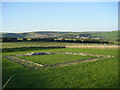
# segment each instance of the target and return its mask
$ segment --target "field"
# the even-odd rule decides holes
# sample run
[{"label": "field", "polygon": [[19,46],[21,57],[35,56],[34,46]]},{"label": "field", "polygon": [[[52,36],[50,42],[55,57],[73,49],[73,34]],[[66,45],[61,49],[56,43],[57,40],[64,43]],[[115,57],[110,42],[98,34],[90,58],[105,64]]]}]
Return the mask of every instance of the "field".
[{"label": "field", "polygon": [[[3,43],[2,51],[3,49],[2,55],[3,59],[2,60],[2,84],[4,85],[10,77],[12,77],[11,79],[5,87],[6,88],[118,88],[118,49],[113,47],[106,47],[107,46],[111,46],[111,45],[104,45],[103,46],[106,46],[103,48],[96,47],[97,46],[102,46],[102,45],[102,44],[89,44],[90,45],[95,47],[85,47],[84,48],[80,47],[70,47],[73,46],[79,46],[83,45],[84,46],[88,46],[88,44],[84,44],[74,43],[66,43],[46,42],[6,42],[8,43]],[[26,66],[16,62],[9,60],[6,57],[11,55],[15,57],[23,59],[26,61],[32,61],[30,62],[46,65],[54,64],[59,63],[72,62],[77,60],[93,58],[96,58],[96,54],[98,57],[99,55],[98,60],[87,62],[82,62],[68,65],[60,67],[58,67],[60,66],[43,68],[35,70]],[[30,53],[32,52],[36,53],[41,52],[54,52],[52,53],[60,52],[62,52],[58,54],[43,55],[23,56],[14,56],[16,55]],[[72,53],[81,53],[86,55],[81,55],[63,54],[63,52]],[[56,47],[58,48],[39,48],[42,47],[50,47],[52,46]],[[58,46],[62,45],[60,46],[66,46],[66,48],[57,47]],[[116,45],[112,45],[112,46],[115,46]]]},{"label": "field", "polygon": [[49,31],[45,32],[41,31],[43,32],[34,32],[20,33],[0,33],[1,36],[7,37],[11,37],[24,38],[44,38],[42,37],[46,38],[44,37],[50,37],[56,35],[61,36],[59,37],[63,36],[61,37],[67,37],[72,38],[70,37],[75,38],[77,36],[83,36],[92,37],[90,36],[95,37],[101,37],[105,39],[106,40],[114,40],[114,41],[119,38],[118,37],[119,30],[117,31],[103,32],[52,32],[54,31],[47,32]]},{"label": "field", "polygon": [[[94,44],[88,43],[90,44],[84,43],[71,43],[63,42],[65,43],[55,42],[51,42],[37,41],[33,41],[35,42],[29,41],[31,42],[28,41],[26,42],[13,42],[15,43],[6,42],[2,43],[2,48],[14,48],[27,47],[42,47],[47,46],[45,47],[50,46],[87,46],[85,47],[91,46],[95,46],[93,47],[100,46],[105,46],[103,47],[109,46],[113,46],[113,44]],[[114,46],[116,46],[115,44]]]},{"label": "field", "polygon": [[92,58],[88,56],[72,55],[58,54],[51,54],[53,55],[49,55],[35,56],[30,56],[32,57],[28,56],[20,56],[20,58],[21,58],[32,61],[37,63],[44,64],[53,64],[61,62],[61,63],[64,62],[72,61],[82,59]]}]

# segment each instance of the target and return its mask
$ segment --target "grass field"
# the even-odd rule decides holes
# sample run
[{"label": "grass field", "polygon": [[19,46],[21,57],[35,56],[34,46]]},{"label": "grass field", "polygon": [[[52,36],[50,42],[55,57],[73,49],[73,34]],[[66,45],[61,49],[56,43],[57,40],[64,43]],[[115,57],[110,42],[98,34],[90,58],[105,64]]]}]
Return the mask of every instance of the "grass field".
[{"label": "grass field", "polygon": [[60,54],[53,54],[49,55],[45,55],[31,56],[20,56],[18,57],[22,58],[26,60],[29,60],[37,63],[44,64],[50,64],[61,63],[65,62],[78,60],[83,59],[92,58],[92,56],[88,56],[76,55]]},{"label": "grass field", "polygon": [[71,43],[63,42],[65,43],[61,42],[51,42],[37,41],[32,42],[34,41],[28,41],[26,42],[13,42],[15,43],[11,42],[6,42],[2,43],[2,48],[12,48],[25,47],[42,47],[47,46],[45,47],[50,46],[94,46],[92,45],[97,46],[110,46],[114,44],[98,44],[88,43],[90,44],[86,43]]},{"label": "grass field", "polygon": [[[2,74],[3,80],[2,79],[3,83],[2,82],[3,86],[7,80],[12,76],[14,76],[13,77],[6,86],[5,88],[117,88],[118,86],[118,52],[117,48],[106,48],[108,49],[100,48],[57,48],[43,49],[39,48],[34,50],[34,49],[27,50],[30,48],[24,48],[24,52],[19,50],[23,48],[21,47],[25,47],[34,46],[39,47],[44,45],[45,46],[59,45],[58,43],[54,44],[50,42],[46,43],[48,42],[40,43],[42,42],[32,42],[32,44],[20,42],[14,42],[12,43],[3,43],[3,49],[6,48],[12,48],[19,47],[19,49],[17,52],[11,49],[11,52],[4,51],[2,54],[3,57],[2,62],[3,76]],[[111,55],[115,57],[107,58],[101,58],[101,60],[90,62],[80,63],[68,66],[53,68],[55,67],[44,69],[42,69],[38,71],[33,70],[16,63],[11,61],[4,58],[5,56],[21,54],[29,53],[32,52],[67,52],[86,53],[104,55]],[[58,54],[52,54],[49,56],[50,55],[36,56],[19,56],[24,59],[39,63],[48,64],[61,62],[65,62],[66,60],[71,61],[78,59],[89,58],[91,57],[89,56],[70,55]],[[67,44],[71,45],[73,44],[69,43]]]}]

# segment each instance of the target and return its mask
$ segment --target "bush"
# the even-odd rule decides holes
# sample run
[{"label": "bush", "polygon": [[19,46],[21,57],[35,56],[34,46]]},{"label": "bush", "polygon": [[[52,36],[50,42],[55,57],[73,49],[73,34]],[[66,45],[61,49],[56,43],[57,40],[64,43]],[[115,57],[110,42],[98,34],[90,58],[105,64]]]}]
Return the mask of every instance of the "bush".
[{"label": "bush", "polygon": [[11,37],[2,37],[2,42],[13,42],[17,41],[17,38]]},{"label": "bush", "polygon": [[27,41],[27,38],[23,38],[23,41]]}]

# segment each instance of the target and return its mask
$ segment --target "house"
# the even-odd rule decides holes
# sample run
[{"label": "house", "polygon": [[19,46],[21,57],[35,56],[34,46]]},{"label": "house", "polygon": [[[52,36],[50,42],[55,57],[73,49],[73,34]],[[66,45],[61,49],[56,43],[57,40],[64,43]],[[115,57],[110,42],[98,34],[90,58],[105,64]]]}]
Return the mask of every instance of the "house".
[{"label": "house", "polygon": [[91,37],[83,37],[83,36],[79,38],[83,39],[87,39]]}]

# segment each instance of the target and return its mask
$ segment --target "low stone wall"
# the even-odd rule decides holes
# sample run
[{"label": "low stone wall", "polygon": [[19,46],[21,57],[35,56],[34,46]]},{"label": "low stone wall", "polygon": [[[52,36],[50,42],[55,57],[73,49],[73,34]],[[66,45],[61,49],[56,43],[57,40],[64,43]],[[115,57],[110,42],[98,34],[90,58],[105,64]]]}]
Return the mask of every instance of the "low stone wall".
[{"label": "low stone wall", "polygon": [[46,67],[60,67],[67,66],[80,63],[86,62],[95,61],[99,59],[97,58],[91,58],[87,59],[84,59],[72,61],[60,63],[52,64],[46,65]]},{"label": "low stone wall", "polygon": [[23,54],[19,54],[14,56],[26,56],[39,55],[43,55],[56,54],[66,54],[77,55],[90,56],[103,57],[113,57],[115,56],[108,55],[104,55],[94,54],[84,53],[80,53],[66,52],[40,52],[36,53],[32,52],[31,53]]},{"label": "low stone wall", "polygon": [[[95,54],[81,53],[66,52],[40,52],[36,53],[30,52],[32,53],[22,54],[9,56],[3,57],[5,58],[12,61],[22,65],[29,68],[36,70],[40,70],[42,68],[51,67],[66,66],[79,63],[86,62],[95,61],[100,59],[104,57],[104,58],[108,58],[113,57],[115,56],[107,55],[101,55]],[[51,64],[46,65],[40,64],[25,60],[21,58],[16,57],[19,56],[26,56],[39,55],[43,55],[58,54],[62,54],[60,53],[65,54],[77,55],[92,56],[96,56],[92,58],[78,60],[66,62],[61,63]]]},{"label": "low stone wall", "polygon": [[14,55],[17,56],[26,56],[39,55],[44,55],[55,54],[55,53],[46,52],[42,52],[36,53],[33,52],[25,54]]},{"label": "low stone wall", "polygon": [[11,61],[15,62],[24,66],[28,68],[36,70],[41,70],[39,69],[43,68],[44,65],[36,63],[22,59],[15,56],[5,56],[7,57],[3,57]]},{"label": "low stone wall", "polygon": [[65,54],[78,55],[89,56],[102,57],[113,57],[115,56],[107,55],[103,55],[95,54],[83,53],[79,53],[67,52],[55,52],[55,54],[61,54],[59,53]]}]

